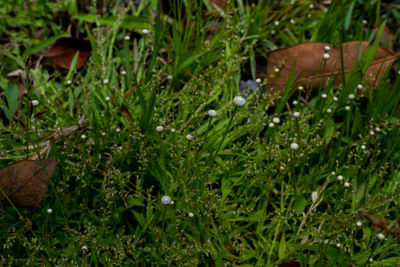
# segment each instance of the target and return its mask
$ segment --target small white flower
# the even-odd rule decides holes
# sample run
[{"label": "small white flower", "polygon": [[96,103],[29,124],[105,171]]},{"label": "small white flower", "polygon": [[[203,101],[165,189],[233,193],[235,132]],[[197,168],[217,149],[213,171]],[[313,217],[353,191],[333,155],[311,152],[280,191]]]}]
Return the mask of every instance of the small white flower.
[{"label": "small white flower", "polygon": [[109,80],[108,79],[104,79],[103,82],[103,84],[108,84],[109,82]]},{"label": "small white flower", "polygon": [[108,102],[110,101],[110,97],[108,95],[106,98],[105,96],[105,101]]},{"label": "small white flower", "polygon": [[37,100],[32,100],[32,102],[31,102],[33,107],[35,107],[39,105],[39,101]]},{"label": "small white flower", "polygon": [[364,150],[366,149],[366,146],[365,145],[361,145],[361,149]]},{"label": "small white flower", "polygon": [[321,93],[321,98],[326,99],[327,98],[327,94],[323,93],[322,95]]},{"label": "small white flower", "polygon": [[274,72],[278,73],[280,71],[279,68],[275,67],[274,70]]},{"label": "small white flower", "polygon": [[170,205],[174,205],[175,202],[172,200],[170,203]]},{"label": "small white flower", "polygon": [[351,101],[352,100],[355,98],[355,95],[353,94],[349,94],[348,97]]},{"label": "small white flower", "polygon": [[123,150],[123,147],[121,146],[118,147],[119,150]]},{"label": "small white flower", "polygon": [[326,111],[326,113],[330,114],[332,111],[329,107]]},{"label": "small white flower", "polygon": [[298,105],[298,101],[297,100],[293,100],[292,104],[295,106]]},{"label": "small white flower", "polygon": [[82,134],[81,137],[81,139],[86,139],[88,137],[84,134]]},{"label": "small white flower", "polygon": [[123,38],[127,41],[131,40],[130,39],[130,36],[128,35],[127,35]]},{"label": "small white flower", "polygon": [[259,78],[257,78],[256,81],[256,83],[261,83],[263,81]]},{"label": "small white flower", "polygon": [[239,96],[235,96],[233,99],[233,104],[238,107],[241,107],[245,105],[246,104],[246,100],[243,97]]},{"label": "small white flower", "polygon": [[293,24],[295,24],[296,23],[294,19],[290,19],[290,23]]},{"label": "small white flower", "polygon": [[171,133],[175,133],[176,130],[173,128],[170,129]]},{"label": "small white flower", "polygon": [[188,134],[187,136],[186,134],[186,138],[188,141],[192,141],[194,138],[194,136],[192,134]]},{"label": "small white flower", "polygon": [[341,181],[345,178],[341,175],[338,175],[337,178],[338,181]]},{"label": "small white flower", "polygon": [[280,21],[276,20],[274,23],[275,26],[278,26],[280,23]]},{"label": "small white flower", "polygon": [[107,134],[104,132],[102,132],[101,135],[104,136]]},{"label": "small white flower", "polygon": [[272,122],[270,122],[268,126],[271,128],[272,128],[276,125]]},{"label": "small white flower", "polygon": [[213,110],[210,110],[207,112],[208,116],[211,116],[209,117],[213,118],[217,116],[217,111]]},{"label": "small white flower", "polygon": [[157,132],[160,133],[164,130],[164,127],[162,126],[157,126],[156,129]]},{"label": "small white flower", "polygon": [[125,74],[126,76],[126,71],[124,70],[123,70],[119,73],[124,76]]},{"label": "small white flower", "polygon": [[304,90],[304,87],[302,86],[298,86],[298,90],[300,91]]},{"label": "small white flower", "polygon": [[294,143],[291,143],[290,147],[292,150],[296,150],[300,147],[299,146],[298,144],[293,142]]},{"label": "small white flower", "polygon": [[273,35],[277,32],[275,30],[271,30],[270,34],[271,33]]},{"label": "small white flower", "polygon": [[149,34],[150,32],[151,31],[147,29],[143,29],[142,32],[144,34]]},{"label": "small white flower", "polygon": [[362,84],[358,84],[357,87],[357,89],[361,90],[363,88]]},{"label": "small white flower", "polygon": [[314,5],[313,4],[309,4],[309,9],[313,9],[314,7]]},{"label": "small white flower", "polygon": [[338,243],[335,245],[339,248],[342,246],[340,245],[342,244]]},{"label": "small white flower", "polygon": [[331,47],[329,46],[324,46],[324,50],[327,52],[331,50]]},{"label": "small white flower", "polygon": [[346,182],[344,183],[344,187],[348,188],[350,185],[350,183]]},{"label": "small white flower", "polygon": [[192,218],[194,217],[194,213],[190,212],[189,211],[188,215],[191,219]]},{"label": "small white flower", "polygon": [[400,75],[400,69],[397,73]]},{"label": "small white flower", "polygon": [[296,111],[293,113],[293,117],[294,117],[296,118],[300,116],[300,113]]},{"label": "small white flower", "polygon": [[376,132],[380,132],[382,130],[378,127],[376,127],[375,130]]},{"label": "small white flower", "polygon": [[318,196],[318,192],[317,191],[313,191],[311,195],[312,195],[312,201],[314,204],[317,200]]},{"label": "small white flower", "polygon": [[336,174],[335,171],[332,171],[331,174],[332,175],[334,176]]},{"label": "small white flower", "polygon": [[364,19],[363,21],[362,19],[362,23],[365,25],[368,24],[368,21]]},{"label": "small white flower", "polygon": [[72,81],[71,80],[67,80],[67,85],[73,84],[72,83]]},{"label": "small white flower", "polygon": [[330,56],[328,53],[324,53],[323,56],[324,59],[327,60],[331,57]]},{"label": "small white flower", "polygon": [[171,203],[171,197],[166,195],[162,197],[161,200],[162,204],[167,205]]},{"label": "small white flower", "polygon": [[173,76],[172,75],[168,75],[167,78],[168,80],[172,80],[173,78]]},{"label": "small white flower", "polygon": [[362,225],[361,221],[357,221],[356,224],[358,227],[361,227]]},{"label": "small white flower", "polygon": [[116,128],[116,132],[118,133],[122,130],[120,128]]},{"label": "small white flower", "polygon": [[373,130],[370,130],[369,133],[372,137],[374,134],[375,134]]},{"label": "small white flower", "polygon": [[350,106],[345,106],[345,109],[346,111],[350,111],[351,107],[350,109]]},{"label": "small white flower", "polygon": [[51,208],[48,208],[47,211],[47,213],[51,214],[53,211]]},{"label": "small white flower", "polygon": [[335,95],[333,98],[333,102],[334,100],[335,102],[339,100],[338,99]]},{"label": "small white flower", "polygon": [[378,233],[377,236],[378,239],[382,241],[383,239],[384,241],[385,237],[383,233]]},{"label": "small white flower", "polygon": [[83,245],[82,248],[82,250],[86,251],[88,248],[86,245]]},{"label": "small white flower", "polygon": [[274,119],[272,120],[275,124],[279,124],[280,123],[280,119],[278,117],[274,117],[276,118],[272,118]]}]

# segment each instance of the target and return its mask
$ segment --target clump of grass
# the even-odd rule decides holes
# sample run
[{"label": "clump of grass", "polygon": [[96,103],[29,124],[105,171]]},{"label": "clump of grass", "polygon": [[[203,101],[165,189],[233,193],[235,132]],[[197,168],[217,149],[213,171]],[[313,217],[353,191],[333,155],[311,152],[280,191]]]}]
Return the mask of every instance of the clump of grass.
[{"label": "clump of grass", "polygon": [[[91,42],[96,44],[91,58],[84,68],[59,75],[50,81],[48,66],[39,63],[27,72],[34,84],[22,101],[39,101],[34,110],[48,109],[41,117],[33,117],[29,110],[22,115],[26,128],[15,120],[1,126],[8,132],[2,135],[1,151],[39,143],[42,137],[71,125],[79,125],[78,130],[53,143],[50,156],[56,156],[58,167],[40,207],[33,211],[6,207],[0,208],[0,261],[2,265],[129,265],[206,265],[275,266],[282,262],[298,261],[303,266],[328,266],[398,264],[398,236],[371,227],[361,210],[383,218],[390,224],[400,217],[398,209],[400,174],[399,166],[400,126],[398,105],[400,76],[386,77],[376,88],[363,83],[361,88],[330,86],[315,94],[302,90],[290,97],[266,99],[256,91],[245,100],[240,95],[241,68],[248,62],[251,75],[256,78],[255,59],[265,54],[261,47],[275,48],[313,39],[339,42],[338,29],[345,25],[349,27],[341,33],[347,40],[370,36],[371,30],[362,31],[357,26],[363,18],[361,8],[352,3],[353,12],[343,21],[331,20],[349,12],[349,6],[340,0],[325,14],[311,3],[298,3],[261,1],[256,5],[241,1],[229,4],[226,10],[200,9],[197,3],[174,1],[171,14],[154,13],[155,1],[141,1],[139,5],[109,4],[110,10],[102,16],[118,15],[113,26],[78,23],[77,32],[92,31]],[[43,11],[32,15],[32,27],[44,29],[48,37],[66,29],[67,25],[56,23],[57,11],[77,15],[78,11],[69,3],[51,6],[31,3],[31,9]],[[20,48],[36,45],[35,37],[11,28],[0,27],[1,36],[17,35],[17,39],[7,44],[14,49],[1,51],[0,56],[8,63],[0,67],[3,73],[25,67]],[[18,21],[20,29],[26,26],[27,10],[18,10],[6,1],[1,12],[7,22]],[[135,14],[134,23],[145,22],[148,31],[128,29],[123,18]],[[124,102],[133,119],[128,119],[121,111],[124,93],[135,86],[135,90]],[[14,152],[0,161],[5,164],[13,160],[12,156],[26,157],[32,150]],[[369,12],[378,12],[378,7],[371,1],[365,5]],[[0,84],[3,88],[11,79],[0,73]],[[45,9],[53,27],[42,23]],[[391,226],[393,233],[400,233],[394,222]],[[389,77],[395,86],[390,91]],[[177,14],[183,6],[186,13]],[[350,88],[354,95],[348,98]]]}]

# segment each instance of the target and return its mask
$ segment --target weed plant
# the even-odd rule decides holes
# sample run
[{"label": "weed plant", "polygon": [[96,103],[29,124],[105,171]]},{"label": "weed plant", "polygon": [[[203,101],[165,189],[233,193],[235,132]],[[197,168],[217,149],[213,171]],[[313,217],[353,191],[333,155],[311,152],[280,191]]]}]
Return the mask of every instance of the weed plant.
[{"label": "weed plant", "polygon": [[[49,156],[58,159],[57,170],[39,207],[34,210],[0,206],[0,266],[276,266],[283,262],[299,262],[301,266],[346,266],[351,263],[361,266],[399,266],[400,140],[400,75],[391,72],[373,86],[362,80],[356,71],[345,77],[345,85],[325,87],[315,91],[289,84],[285,93],[267,97],[263,92],[264,80],[258,80],[258,88],[252,95],[240,98],[240,80],[260,78],[256,66],[257,58],[268,59],[264,48],[271,50],[307,41],[324,41],[338,47],[342,41],[374,39],[374,25],[383,25],[383,15],[396,16],[400,10],[393,5],[384,15],[381,1],[333,1],[329,7],[312,1],[230,1],[225,8],[214,7],[207,1],[171,1],[169,10],[161,10],[158,1],[93,1],[85,8],[77,1],[6,1],[0,3],[0,61],[0,88],[16,86],[8,73],[21,69],[20,85],[27,88],[18,120],[1,120],[0,163],[4,165],[39,153],[47,136],[75,125],[77,129],[57,140],[51,139]],[[93,47],[92,55],[84,67],[63,72],[55,69],[40,57],[30,56],[66,33],[88,37]],[[374,227],[361,214],[362,210],[384,219],[397,237]],[[120,110],[123,103],[133,119]],[[124,94],[131,88],[135,89],[124,101]],[[46,109],[40,117],[32,115]],[[358,67],[369,67],[364,61]]]}]

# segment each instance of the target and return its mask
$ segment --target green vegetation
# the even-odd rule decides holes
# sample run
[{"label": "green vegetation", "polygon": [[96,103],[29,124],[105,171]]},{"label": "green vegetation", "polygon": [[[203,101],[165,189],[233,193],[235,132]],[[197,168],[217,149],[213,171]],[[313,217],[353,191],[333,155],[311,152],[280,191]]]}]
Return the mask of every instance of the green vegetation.
[{"label": "green vegetation", "polygon": [[[42,202],[36,210],[0,205],[0,265],[9,266],[210,266],[276,266],[283,262],[299,262],[301,266],[394,266],[400,263],[400,109],[400,74],[390,71],[375,85],[361,80],[375,53],[373,47],[363,54],[359,65],[345,77],[345,85],[300,90],[291,82],[284,93],[267,98],[262,92],[266,74],[258,71],[257,65],[265,64],[269,51],[308,41],[326,41],[338,48],[342,42],[356,40],[373,41],[375,35],[381,35],[386,22],[400,17],[400,7],[371,0],[335,1],[329,6],[309,1],[258,1],[258,5],[243,0],[229,1],[226,7],[217,7],[207,1],[163,1],[143,0],[136,5],[131,1],[41,1],[5,0],[0,3],[0,152],[0,166],[37,155],[41,158],[56,157],[58,164]],[[88,37],[93,50],[83,67],[76,69],[79,55],[75,56],[69,71],[59,69],[38,54],[60,37],[71,36]],[[258,87],[242,106],[239,87],[240,80],[262,78]],[[386,221],[387,230],[372,223],[361,211]],[[26,93],[19,99],[18,88],[26,88]],[[399,37],[399,29],[391,35]],[[69,132],[69,126],[78,126]]]}]

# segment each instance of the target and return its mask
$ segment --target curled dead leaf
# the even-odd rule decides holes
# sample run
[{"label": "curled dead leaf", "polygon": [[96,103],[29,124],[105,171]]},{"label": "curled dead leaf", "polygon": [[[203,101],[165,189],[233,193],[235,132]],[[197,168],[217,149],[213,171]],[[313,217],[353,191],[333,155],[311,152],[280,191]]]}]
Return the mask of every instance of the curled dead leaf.
[{"label": "curled dead leaf", "polygon": [[64,37],[57,40],[50,46],[48,50],[41,54],[44,57],[48,59],[60,68],[69,69],[71,65],[73,59],[76,53],[79,51],[78,61],[76,68],[80,68],[84,64],[91,54],[92,50],[91,45],[89,41],[81,38],[68,37]]},{"label": "curled dead leaf", "polygon": [[394,236],[396,236],[396,233],[392,232],[387,225],[386,221],[383,219],[368,213],[369,212],[363,211],[361,211],[361,214],[370,222],[372,226],[379,230],[383,230],[390,234]]},{"label": "curled dead leaf", "polygon": [[15,207],[37,208],[47,189],[49,183],[49,179],[54,172],[57,164],[56,160],[54,158],[40,161],[36,160],[22,160],[9,165],[4,166],[0,168],[0,187],[3,191],[0,191],[0,200],[4,206],[10,206],[9,199]]},{"label": "curled dead leaf", "polygon": [[[267,91],[275,91],[284,89],[288,81],[292,67],[294,65],[294,78],[299,77],[296,84],[308,87],[319,86],[324,87],[329,77],[335,78],[334,85],[342,84],[342,68],[340,48],[333,48],[329,43],[317,42],[309,42],[295,45],[288,48],[276,50],[271,52],[268,57],[267,70]],[[378,81],[382,78],[386,70],[390,68],[395,60],[400,55],[379,46],[373,60],[368,69],[364,75],[363,79],[371,77]],[[344,73],[348,73],[355,68],[360,56],[370,44],[368,41],[351,41],[342,44],[343,52]],[[323,65],[325,53],[329,54],[329,57]],[[328,46],[330,47],[329,52],[324,49]]]}]

